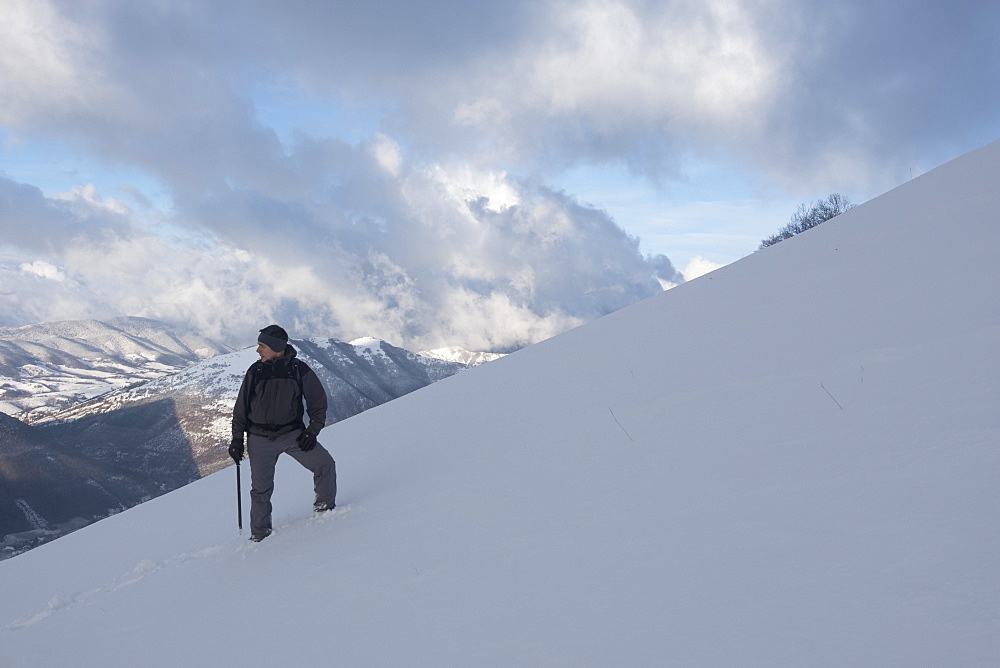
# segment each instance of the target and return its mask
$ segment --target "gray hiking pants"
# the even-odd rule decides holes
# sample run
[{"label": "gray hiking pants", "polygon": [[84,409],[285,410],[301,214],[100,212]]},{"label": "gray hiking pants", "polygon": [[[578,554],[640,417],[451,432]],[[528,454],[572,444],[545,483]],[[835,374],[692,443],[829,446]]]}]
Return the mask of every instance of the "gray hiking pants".
[{"label": "gray hiking pants", "polygon": [[256,536],[268,534],[272,527],[272,506],[270,501],[273,491],[275,467],[280,454],[287,453],[314,474],[315,504],[334,505],[337,489],[335,461],[327,450],[320,444],[308,452],[301,451],[297,440],[302,431],[295,431],[273,438],[248,434],[247,447],[251,469],[251,499],[250,522],[252,535]]}]

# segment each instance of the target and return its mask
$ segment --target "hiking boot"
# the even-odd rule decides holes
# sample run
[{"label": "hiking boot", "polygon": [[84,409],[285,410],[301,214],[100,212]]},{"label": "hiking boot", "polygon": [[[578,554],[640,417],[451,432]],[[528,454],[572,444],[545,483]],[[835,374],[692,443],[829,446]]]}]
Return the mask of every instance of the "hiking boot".
[{"label": "hiking boot", "polygon": [[255,534],[251,536],[249,540],[253,542],[260,542],[266,538],[271,534],[271,530],[269,530],[265,533],[261,534]]},{"label": "hiking boot", "polygon": [[336,507],[335,503],[315,503],[313,507],[316,513],[322,513],[328,511],[334,510]]}]

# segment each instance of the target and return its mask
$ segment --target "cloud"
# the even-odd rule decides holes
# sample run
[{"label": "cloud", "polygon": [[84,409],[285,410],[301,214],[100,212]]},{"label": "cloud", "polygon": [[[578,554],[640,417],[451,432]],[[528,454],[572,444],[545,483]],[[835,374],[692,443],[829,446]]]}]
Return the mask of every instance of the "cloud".
[{"label": "cloud", "polygon": [[445,1],[383,5],[368,3],[111,3],[86,6],[60,0],[11,0],[0,69],[5,85],[0,120],[14,130],[60,132],[107,158],[141,166],[178,189],[214,188],[228,179],[252,187],[267,183],[295,191],[298,177],[274,128],[263,125],[253,98],[263,80],[283,87],[293,95],[380,110],[383,132],[429,161],[466,161],[534,176],[582,163],[622,163],[660,182],[683,176],[688,155],[738,161],[786,186],[810,181],[798,189],[839,190],[915,166],[913,161],[951,144],[992,140],[997,124],[991,112],[1000,100],[999,43],[994,39],[1000,7],[989,1],[894,3],[795,1],[605,0],[487,3]]},{"label": "cloud", "polygon": [[996,138],[996,118],[990,111],[1000,100],[1000,70],[994,64],[1000,56],[1000,45],[995,38],[1000,19],[1000,6],[990,2],[964,2],[945,5],[927,0],[911,3],[809,3],[793,14],[783,72],[787,79],[773,105],[763,132],[771,141],[767,167],[775,173],[783,162],[788,165],[780,176],[786,180],[796,178],[793,168],[814,170],[831,184],[863,184],[874,180],[900,182],[909,167],[930,168],[959,153]]},{"label": "cloud", "polygon": [[[323,201],[281,200],[271,194],[244,188],[218,190],[190,210],[195,219],[175,219],[169,232],[143,222],[119,203],[85,187],[58,198],[47,198],[30,189],[39,210],[56,209],[62,216],[49,233],[70,235],[85,220],[89,233],[49,244],[42,258],[38,248],[19,245],[21,275],[8,276],[21,300],[1,314],[8,325],[12,319],[52,319],[57,306],[63,317],[108,317],[125,313],[188,324],[204,334],[235,341],[250,336],[265,321],[281,321],[298,333],[352,338],[371,334],[405,345],[424,348],[457,343],[470,348],[506,350],[539,340],[659,292],[655,275],[674,271],[666,257],[644,258],[637,243],[603,212],[576,202],[573,197],[497,173],[479,173],[464,166],[453,171],[444,165],[419,166],[404,159],[385,136],[355,150],[350,173],[340,173],[333,196]],[[66,277],[63,287],[38,284],[41,275]]]},{"label": "cloud", "polygon": [[[546,143],[558,160],[628,161],[639,170],[657,173],[673,166],[669,153],[686,150],[696,142],[712,142],[719,131],[738,136],[775,91],[775,62],[748,9],[736,2],[678,2],[659,4],[590,1],[552,3],[546,16],[551,29],[541,39],[521,44],[514,53],[500,56],[511,61],[504,75],[470,77],[476,84],[456,105],[453,121],[488,135],[499,130],[504,136],[494,144],[511,147],[521,159],[536,152],[538,141]],[[501,71],[496,63],[486,66]]]},{"label": "cloud", "polygon": [[684,281],[689,281],[704,275],[722,267],[723,265],[713,262],[701,256],[695,256],[687,263],[681,273]]},{"label": "cloud", "polygon": [[31,263],[22,263],[19,267],[21,271],[30,274],[54,281],[61,282],[66,280],[66,275],[57,267],[45,261],[37,260]]},{"label": "cloud", "polygon": [[130,225],[125,213],[124,205],[113,199],[99,201],[93,188],[83,187],[75,188],[70,192],[48,199],[37,187],[20,183],[0,176],[0,229],[4,230],[1,243],[39,252],[57,252],[83,239],[93,239],[109,232],[124,233]]},{"label": "cloud", "polygon": [[66,108],[65,102],[74,101],[85,103],[97,93],[102,95],[101,68],[87,67],[96,45],[100,42],[100,34],[91,33],[85,26],[65,15],[53,3],[13,0],[5,5],[4,21],[0,23],[0,42],[5,45],[0,51],[0,74],[4,83],[4,94],[0,100],[0,117],[7,124],[16,128],[30,127],[40,122],[49,122],[59,115],[57,110]]},{"label": "cloud", "polygon": [[[485,56],[459,75],[465,86],[444,87],[453,112],[452,123],[469,131],[486,155],[505,151],[511,161],[534,162],[544,158],[557,167],[584,162],[621,162],[659,182],[683,176],[686,155],[731,159],[762,172],[782,186],[807,192],[815,188],[870,187],[874,178],[893,185],[915,158],[956,140],[969,147],[969,134],[997,131],[989,112],[1000,102],[1000,68],[980,64],[997,62],[1000,48],[994,34],[1000,22],[1000,6],[986,2],[939,4],[783,2],[748,3],[730,0],[657,3],[593,0],[547,3],[546,27],[507,50]],[[429,121],[422,131],[447,130]],[[979,143],[996,136],[979,134]]]}]

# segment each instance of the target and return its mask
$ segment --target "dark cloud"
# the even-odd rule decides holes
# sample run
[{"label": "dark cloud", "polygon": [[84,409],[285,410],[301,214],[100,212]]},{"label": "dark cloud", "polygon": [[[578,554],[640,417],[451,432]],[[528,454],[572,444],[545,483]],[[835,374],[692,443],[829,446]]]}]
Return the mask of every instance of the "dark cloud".
[{"label": "dark cloud", "polygon": [[97,241],[111,234],[121,235],[128,234],[131,226],[123,206],[114,200],[98,202],[93,189],[79,188],[58,198],[46,198],[38,187],[0,177],[0,228],[3,232],[0,244],[41,252],[62,252],[73,245]]},{"label": "dark cloud", "polygon": [[995,139],[998,131],[996,109],[1000,107],[1000,45],[1000,5],[990,2],[944,2],[920,1],[872,3],[807,3],[793,9],[798,21],[784,27],[787,33],[773,35],[788,42],[784,75],[788,80],[776,97],[764,138],[770,140],[769,167],[775,171],[784,165],[826,172],[824,163],[838,165],[840,170],[855,170],[863,178],[877,178],[888,171],[898,180],[909,167],[929,168],[963,151]]}]

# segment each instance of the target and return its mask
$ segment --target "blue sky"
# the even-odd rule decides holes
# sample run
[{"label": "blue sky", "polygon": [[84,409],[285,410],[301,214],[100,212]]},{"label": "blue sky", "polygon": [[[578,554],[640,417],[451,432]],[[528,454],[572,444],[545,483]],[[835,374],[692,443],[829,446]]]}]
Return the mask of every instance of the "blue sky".
[{"label": "blue sky", "polygon": [[545,338],[753,252],[759,241],[784,225],[797,206],[839,192],[860,203],[954,157],[1000,137],[1000,8],[992,2],[736,2],[612,0],[475,3],[451,1],[360,3],[173,1],[155,3],[4,0],[0,52],[0,326],[67,318],[139,315],[184,324],[226,340],[243,341],[268,322],[279,320],[301,335],[378,336],[403,345],[506,349]]}]

